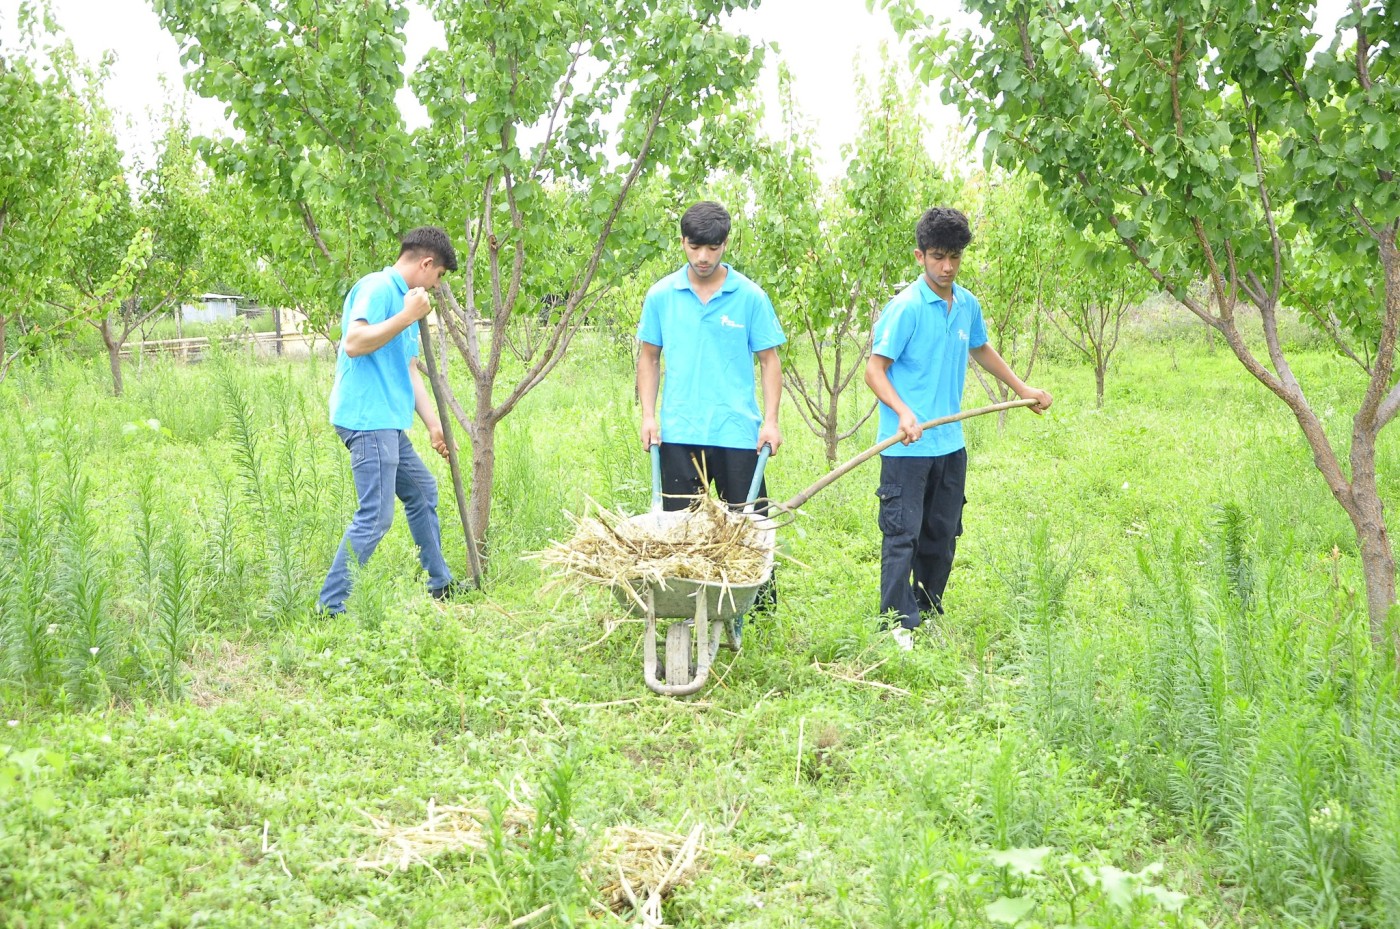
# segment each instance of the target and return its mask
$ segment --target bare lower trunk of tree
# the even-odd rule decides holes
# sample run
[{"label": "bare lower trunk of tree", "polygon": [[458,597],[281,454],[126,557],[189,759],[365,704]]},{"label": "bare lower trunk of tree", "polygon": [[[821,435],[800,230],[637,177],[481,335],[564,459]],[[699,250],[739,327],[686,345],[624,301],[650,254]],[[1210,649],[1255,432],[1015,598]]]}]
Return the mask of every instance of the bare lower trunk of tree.
[{"label": "bare lower trunk of tree", "polygon": [[109,365],[113,382],[113,390],[114,396],[123,396],[124,386],[120,355],[123,341],[115,337],[110,323],[104,319],[99,329],[108,354]]},{"label": "bare lower trunk of tree", "polygon": [[1346,474],[1320,422],[1313,414],[1296,383],[1271,383],[1268,374],[1250,354],[1238,329],[1230,325],[1221,333],[1236,355],[1259,380],[1269,386],[1290,406],[1314,454],[1314,460],[1334,497],[1352,521],[1361,555],[1371,639],[1376,648],[1387,648],[1400,653],[1400,642],[1387,640],[1388,618],[1396,599],[1395,561],[1385,522],[1384,507],[1378,492],[1375,464],[1377,429],[1374,409],[1369,412],[1359,411],[1353,427],[1349,460],[1351,475]]},{"label": "bare lower trunk of tree", "polygon": [[1104,402],[1106,371],[1107,364],[1102,362],[1095,367],[1096,389],[1096,408],[1102,409]]},{"label": "bare lower trunk of tree", "polygon": [[11,365],[19,353],[18,351],[13,355],[8,354],[7,348],[6,333],[9,317],[0,312],[0,382],[4,381]]},{"label": "bare lower trunk of tree", "polygon": [[828,394],[827,414],[823,436],[824,450],[829,467],[835,467],[838,463],[838,452],[837,448],[839,440],[839,393],[833,391]]},{"label": "bare lower trunk of tree", "polygon": [[[1372,638],[1378,647],[1384,647],[1389,612],[1395,604],[1397,595],[1394,553],[1388,535],[1383,505],[1377,485],[1375,465],[1375,436],[1368,429],[1358,428],[1354,430],[1350,457],[1352,471],[1349,496],[1338,498],[1354,525],[1360,549]],[[1400,642],[1389,642],[1392,650],[1400,649]]]},{"label": "bare lower trunk of tree", "polygon": [[[472,528],[484,562],[489,561],[489,554],[485,548],[485,529],[489,526],[495,460],[494,449],[496,421],[482,412],[483,408],[489,410],[490,400],[489,395],[484,402],[478,397],[478,411],[474,422],[468,425],[472,456],[472,465],[469,488],[469,510]],[[483,563],[483,573],[487,569]]]},{"label": "bare lower trunk of tree", "polygon": [[[1361,550],[1363,574],[1365,579],[1368,614],[1371,620],[1372,638],[1378,647],[1384,647],[1388,613],[1396,601],[1395,560],[1382,514],[1379,497],[1372,494],[1372,499],[1364,501],[1358,499],[1354,512],[1349,512],[1354,524]],[[1391,651],[1400,652],[1400,643],[1390,642]]]}]

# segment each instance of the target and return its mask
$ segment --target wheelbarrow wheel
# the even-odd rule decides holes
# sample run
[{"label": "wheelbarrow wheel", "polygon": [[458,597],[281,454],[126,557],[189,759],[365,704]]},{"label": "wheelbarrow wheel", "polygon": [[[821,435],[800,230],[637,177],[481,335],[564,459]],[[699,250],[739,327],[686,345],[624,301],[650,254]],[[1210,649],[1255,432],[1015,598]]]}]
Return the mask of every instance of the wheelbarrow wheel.
[{"label": "wheelbarrow wheel", "polygon": [[665,677],[667,685],[685,685],[690,683],[693,675],[692,654],[692,629],[687,623],[675,622],[667,628],[665,655]]}]

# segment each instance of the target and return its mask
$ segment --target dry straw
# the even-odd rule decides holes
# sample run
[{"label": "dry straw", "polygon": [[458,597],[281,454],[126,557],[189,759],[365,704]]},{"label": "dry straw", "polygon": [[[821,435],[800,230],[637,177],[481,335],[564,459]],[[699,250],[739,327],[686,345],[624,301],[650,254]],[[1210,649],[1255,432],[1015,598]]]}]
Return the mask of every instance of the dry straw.
[{"label": "dry straw", "polygon": [[611,512],[589,499],[590,515],[579,517],[567,514],[576,532],[567,542],[553,542],[547,549],[530,555],[554,570],[560,583],[586,582],[634,590],[653,584],[664,586],[668,580],[691,580],[741,586],[757,584],[763,579],[771,546],[765,532],[752,517],[737,513],[713,497],[703,495],[694,498],[681,519],[655,520],[648,516],[630,518]]},{"label": "dry straw", "polygon": [[[408,870],[411,866],[425,865],[441,879],[441,874],[430,864],[430,859],[445,853],[464,852],[474,853],[486,850],[485,825],[490,822],[490,813],[487,809],[437,804],[435,798],[428,801],[426,821],[418,825],[400,826],[366,812],[361,811],[371,824],[367,832],[381,840],[378,850],[352,861],[356,868],[376,870],[385,873]],[[512,806],[503,812],[502,823],[506,835],[523,843],[534,823],[535,813],[528,807]]]},{"label": "dry straw", "polygon": [[696,824],[687,836],[636,829],[629,826],[614,826],[605,832],[594,861],[588,870],[594,874],[604,901],[615,913],[629,908],[638,915],[639,925],[648,929],[663,926],[661,904],[676,888],[690,881],[698,869],[704,825]]},{"label": "dry straw", "polygon": [[[592,850],[591,860],[583,867],[583,876],[601,893],[601,902],[616,913],[632,909],[642,927],[662,927],[661,905],[677,888],[690,882],[701,867],[703,826],[698,824],[687,835],[639,829],[625,824],[607,828]],[[490,813],[480,807],[440,805],[430,798],[425,823],[398,825],[364,812],[371,825],[367,831],[380,841],[377,849],[351,862],[355,867],[387,873],[425,866],[446,882],[431,860],[446,854],[465,852],[472,855],[485,850]],[[508,808],[501,817],[507,838],[524,847],[536,817],[534,809],[518,805]]]}]

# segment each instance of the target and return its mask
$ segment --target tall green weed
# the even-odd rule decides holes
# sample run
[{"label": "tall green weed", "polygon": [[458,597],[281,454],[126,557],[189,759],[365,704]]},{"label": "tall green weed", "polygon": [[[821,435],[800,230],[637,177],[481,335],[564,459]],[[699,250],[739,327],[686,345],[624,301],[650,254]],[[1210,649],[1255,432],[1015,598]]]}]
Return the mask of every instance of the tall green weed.
[{"label": "tall green weed", "polygon": [[1198,548],[1179,527],[1162,541],[1151,534],[1139,547],[1131,614],[1094,624],[1053,622],[1064,573],[1053,567],[1053,549],[1037,531],[1005,570],[1009,599],[1021,625],[1020,670],[1030,720],[1051,743],[1071,748],[1118,777],[1129,790],[1176,817],[1195,838],[1216,844],[1229,871],[1253,905],[1311,926],[1354,925],[1358,913],[1392,914],[1400,891],[1392,833],[1394,772],[1400,764],[1400,742],[1363,737],[1378,728],[1392,731],[1400,715],[1386,658],[1370,654],[1364,612],[1337,584],[1321,616],[1302,611],[1300,602],[1275,593],[1281,583],[1267,572],[1260,583],[1249,519],[1239,507],[1226,504],[1206,525],[1210,537]]}]

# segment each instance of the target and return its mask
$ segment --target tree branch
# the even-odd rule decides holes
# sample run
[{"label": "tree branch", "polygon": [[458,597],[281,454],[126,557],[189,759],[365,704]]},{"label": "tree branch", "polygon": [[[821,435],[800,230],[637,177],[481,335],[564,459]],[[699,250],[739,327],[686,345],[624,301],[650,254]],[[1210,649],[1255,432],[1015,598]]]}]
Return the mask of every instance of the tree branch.
[{"label": "tree branch", "polygon": [[334,265],[334,259],[324,241],[317,223],[308,204],[302,200],[298,200],[297,204],[301,211],[304,224],[313,241],[325,259]]}]

